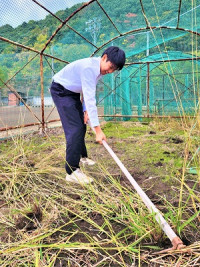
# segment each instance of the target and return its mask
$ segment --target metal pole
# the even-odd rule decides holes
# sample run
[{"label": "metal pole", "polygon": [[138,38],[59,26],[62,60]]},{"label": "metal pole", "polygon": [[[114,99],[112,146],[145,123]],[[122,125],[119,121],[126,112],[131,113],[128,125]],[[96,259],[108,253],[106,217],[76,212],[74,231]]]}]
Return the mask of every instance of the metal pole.
[{"label": "metal pole", "polygon": [[151,32],[147,32],[147,42],[146,55],[148,58],[149,54],[149,33]]},{"label": "metal pole", "polygon": [[40,54],[40,70],[41,86],[41,105],[42,121],[42,131],[44,134],[45,128],[44,112],[44,84],[43,69],[43,56],[44,55]]},{"label": "metal pole", "polygon": [[149,64],[151,63],[147,63],[147,117],[149,117],[149,99],[150,91],[149,93],[150,87],[150,71]]},{"label": "metal pole", "polygon": [[159,118],[169,118],[167,119],[176,118],[186,118],[190,119],[192,118],[196,118],[196,116],[174,116],[168,115],[170,116],[164,115],[166,116],[152,115],[147,116],[143,115],[118,115],[108,114],[106,115],[98,115],[98,117],[102,118],[106,117],[104,118],[109,117],[115,117],[124,118],[122,117],[127,118],[125,117],[130,118],[153,118],[151,119],[156,118],[156,119]]},{"label": "metal pole", "polygon": [[[193,58],[187,58],[175,59],[171,59],[166,60],[164,59],[162,60],[150,61],[145,62],[148,63],[146,62],[151,63],[159,63],[170,62],[185,61],[196,61],[200,60],[200,57],[197,57]],[[134,62],[130,63],[127,63],[125,64],[126,66],[137,65],[139,64],[144,65],[144,62]]]},{"label": "metal pole", "polygon": [[[54,75],[54,59],[52,58],[51,66],[52,64],[51,68],[52,66],[52,78]],[[53,54],[53,46],[52,44],[50,51],[51,49],[51,54],[53,57],[54,52]]]},{"label": "metal pole", "polygon": [[165,95],[165,79],[164,78],[165,78],[163,74],[163,101],[164,101]]}]

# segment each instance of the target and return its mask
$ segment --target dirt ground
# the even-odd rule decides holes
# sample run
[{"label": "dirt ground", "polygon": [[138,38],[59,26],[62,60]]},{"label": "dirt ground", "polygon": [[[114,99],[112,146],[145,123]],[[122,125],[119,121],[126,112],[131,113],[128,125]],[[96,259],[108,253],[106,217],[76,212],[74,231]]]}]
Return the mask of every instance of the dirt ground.
[{"label": "dirt ground", "polygon": [[[146,124],[126,122],[122,122],[120,123],[116,123],[116,130],[114,133],[109,131],[110,123],[103,123],[103,129],[107,136],[107,142],[114,152],[119,158],[135,180],[161,212],[165,213],[166,209],[165,205],[165,201],[167,201],[174,207],[178,207],[179,201],[180,183],[176,178],[182,176],[182,161],[184,157],[184,151],[186,143],[183,130],[177,129],[172,130],[164,128],[162,129],[156,128],[151,124]],[[110,174],[125,187],[134,191],[133,187],[126,177],[122,172],[103,145],[96,144],[93,132],[89,130],[86,136],[86,143],[89,153],[89,157],[105,167]],[[200,233],[198,230],[195,234],[192,232],[182,236],[182,240],[187,246],[200,239]],[[187,185],[191,188],[195,185],[196,192],[200,192],[200,184],[196,182],[197,176],[189,173],[185,177]],[[92,167],[88,167],[87,172],[94,178],[98,179],[101,174]],[[164,244],[159,244],[164,248],[169,247],[170,243],[167,239]],[[51,129],[51,135],[54,131],[62,133],[62,128]],[[95,220],[101,222],[101,218],[97,216]],[[188,160],[191,159],[193,154],[189,152],[189,156]],[[123,125],[121,129],[119,124]]]},{"label": "dirt ground", "polygon": [[[180,199],[180,182],[183,175],[183,163],[186,153],[189,161],[192,160],[194,153],[193,146],[187,147],[187,140],[184,129],[173,127],[168,127],[151,123],[120,122],[112,123],[109,122],[102,125],[103,130],[107,137],[107,142],[114,152],[122,162],[135,180],[156,206],[163,214],[169,213],[170,204],[173,210],[178,208]],[[86,144],[88,149],[89,157],[98,163],[94,166],[87,167],[87,174],[111,188],[111,194],[115,194],[117,198],[121,193],[117,188],[111,187],[107,177],[112,176],[127,192],[134,191],[133,187],[112,158],[104,146],[96,143],[94,135],[92,131],[88,130],[86,137]],[[122,266],[139,266],[137,261],[133,264],[129,254],[125,252],[120,253],[116,250],[112,249],[108,252],[119,262],[123,261],[127,265],[119,264],[113,261],[96,265],[96,262],[100,262],[107,256],[103,249],[100,256],[87,249],[79,250],[71,252],[61,251],[56,261],[54,267],[68,266],[68,262],[75,262],[71,266],[86,266],[90,267],[97,266],[109,266],[113,267]],[[81,219],[76,220],[76,225],[72,222],[76,216],[73,210],[68,213],[68,217],[60,217],[60,223],[67,226],[63,226],[61,231],[57,231],[51,237],[55,243],[59,241],[65,231],[76,232],[71,238],[70,242],[88,243],[88,235],[96,240],[107,240],[108,236],[90,225],[87,220]],[[38,224],[33,222],[36,218],[41,224],[43,219],[39,209],[35,209],[24,216],[19,217],[15,227],[20,231],[24,228],[27,233],[31,233],[37,229]],[[197,227],[199,224],[199,216],[197,216],[191,225],[185,227],[181,234],[181,239],[186,246],[190,245],[200,240],[200,234]],[[153,261],[155,256],[153,254],[154,250],[148,249],[142,251],[143,262],[141,266],[174,266],[170,264],[176,256],[167,254],[163,258],[163,262],[168,262],[168,265],[163,265]],[[152,234],[151,241],[141,240],[140,246],[157,246],[161,250],[171,247],[171,242],[161,233]],[[185,182],[188,187],[194,189],[199,197],[200,187],[198,176],[187,172],[185,174]],[[84,206],[82,211],[87,213],[88,218],[101,228],[104,223],[104,219],[101,213],[97,211],[86,209]],[[117,234],[124,230],[126,226],[124,223],[117,220],[117,214],[111,211],[110,220],[112,223],[112,231]],[[188,207],[185,212],[186,220],[193,215],[193,204],[194,199],[188,199],[187,191],[183,196],[182,201],[187,203]],[[65,142],[62,127],[48,129],[47,134],[51,139],[55,136],[59,136],[61,143]],[[67,194],[70,199],[78,202],[82,200],[82,196],[75,191],[71,190]],[[127,237],[120,241],[129,244],[134,243],[136,236],[127,234]],[[64,162],[60,162],[54,161],[55,167],[64,168]],[[195,208],[200,209],[200,205],[197,201]],[[197,135],[197,141],[194,145],[199,145],[199,139]],[[49,154],[53,149],[53,147],[48,150]],[[102,203],[102,199],[98,199],[99,203]],[[31,162],[33,169],[35,163]],[[73,187],[78,189],[78,185]],[[57,189],[61,190],[62,186]],[[38,135],[34,133],[33,136]]]}]

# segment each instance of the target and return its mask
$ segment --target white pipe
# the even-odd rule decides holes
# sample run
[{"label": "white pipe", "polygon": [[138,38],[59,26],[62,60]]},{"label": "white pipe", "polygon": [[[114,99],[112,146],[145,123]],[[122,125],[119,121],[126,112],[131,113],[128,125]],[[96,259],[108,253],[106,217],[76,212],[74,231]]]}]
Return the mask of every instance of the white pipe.
[{"label": "white pipe", "polygon": [[179,244],[183,243],[181,241],[160,213],[159,211],[152,202],[146,194],[140,187],[131,175],[126,168],[113,151],[106,142],[104,139],[102,142],[104,146],[115,161],[127,178],[133,186],[151,213],[155,213],[155,218],[156,220],[159,224],[162,229],[168,237],[173,244],[173,242],[174,238],[178,238]]}]

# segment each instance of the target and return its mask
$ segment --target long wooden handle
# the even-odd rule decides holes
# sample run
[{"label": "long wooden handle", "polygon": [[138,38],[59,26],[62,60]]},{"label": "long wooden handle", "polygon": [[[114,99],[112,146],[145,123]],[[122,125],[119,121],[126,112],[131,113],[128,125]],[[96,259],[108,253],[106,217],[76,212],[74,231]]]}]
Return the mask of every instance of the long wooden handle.
[{"label": "long wooden handle", "polygon": [[104,139],[102,142],[104,146],[117,164],[130,182],[141,198],[151,213],[152,213],[156,214],[154,215],[156,220],[159,224],[162,229],[171,241],[172,242],[173,240],[178,238],[180,243],[181,242],[182,242],[177,236],[170,226],[166,221],[152,202],[146,194],[140,187],[131,175],[123,164],[119,159],[117,156],[110,147]]}]

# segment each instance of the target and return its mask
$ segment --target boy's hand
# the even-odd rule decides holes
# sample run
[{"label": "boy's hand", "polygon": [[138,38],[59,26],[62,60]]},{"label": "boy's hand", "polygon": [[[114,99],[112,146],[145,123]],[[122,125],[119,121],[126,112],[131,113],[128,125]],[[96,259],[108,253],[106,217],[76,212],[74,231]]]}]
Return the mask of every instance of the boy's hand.
[{"label": "boy's hand", "polygon": [[88,112],[86,111],[84,111],[84,124],[88,124],[87,123],[89,119]]},{"label": "boy's hand", "polygon": [[102,144],[102,140],[105,140],[106,142],[106,137],[102,130],[101,130],[100,126],[98,126],[94,127],[94,128],[96,135],[96,142],[100,143],[101,144]]}]

